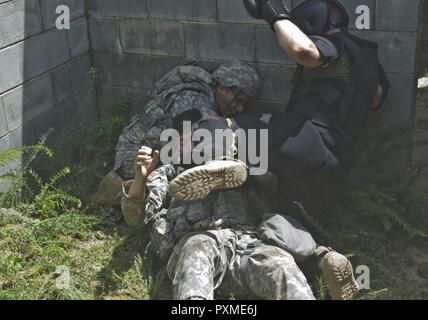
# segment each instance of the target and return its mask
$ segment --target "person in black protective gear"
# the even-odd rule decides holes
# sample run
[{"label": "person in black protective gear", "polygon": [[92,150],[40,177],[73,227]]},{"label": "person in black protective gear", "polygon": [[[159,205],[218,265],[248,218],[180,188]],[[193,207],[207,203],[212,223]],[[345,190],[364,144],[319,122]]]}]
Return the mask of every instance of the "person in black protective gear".
[{"label": "person in black protective gear", "polygon": [[270,169],[280,178],[282,207],[291,215],[298,215],[301,208],[295,203],[301,203],[310,214],[315,214],[327,195],[346,177],[356,160],[355,147],[357,141],[366,126],[371,111],[380,109],[387,95],[390,85],[378,58],[376,43],[361,39],[348,33],[349,17],[342,4],[335,0],[307,0],[290,12],[279,0],[244,0],[245,7],[250,15],[258,19],[263,19],[271,25],[282,48],[298,65],[293,81],[293,90],[285,113],[265,115],[244,114],[235,116],[236,126],[245,129],[269,129],[269,155]]}]

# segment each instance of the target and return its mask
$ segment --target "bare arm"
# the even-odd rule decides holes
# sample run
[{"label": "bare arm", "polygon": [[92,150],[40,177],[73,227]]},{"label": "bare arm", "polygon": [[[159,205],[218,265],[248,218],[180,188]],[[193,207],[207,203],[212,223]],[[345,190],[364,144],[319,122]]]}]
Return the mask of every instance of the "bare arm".
[{"label": "bare arm", "polygon": [[279,20],[274,25],[274,29],[276,33],[279,44],[286,54],[294,61],[298,64],[311,68],[316,68],[321,66],[324,62],[322,57],[314,43],[292,22],[289,20]]},{"label": "bare arm", "polygon": [[159,160],[159,151],[153,151],[148,147],[143,147],[139,149],[134,161],[134,165],[135,179],[124,183],[123,190],[122,200],[121,204],[122,208],[122,212],[128,225],[137,225],[141,223],[146,214],[146,186],[149,175],[155,170]]},{"label": "bare arm", "polygon": [[152,151],[152,149],[144,146],[140,149],[139,149],[134,161],[134,165],[135,179],[132,184],[129,191],[129,196],[137,201],[143,202],[145,199],[145,190],[148,176],[155,170],[157,165],[159,161],[159,151]]}]

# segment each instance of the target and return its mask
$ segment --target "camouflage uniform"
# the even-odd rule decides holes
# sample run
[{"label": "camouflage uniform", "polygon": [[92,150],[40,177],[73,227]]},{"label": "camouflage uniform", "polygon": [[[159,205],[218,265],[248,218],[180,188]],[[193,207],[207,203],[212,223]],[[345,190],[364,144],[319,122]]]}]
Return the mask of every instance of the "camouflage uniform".
[{"label": "camouflage uniform", "polygon": [[[170,165],[160,167],[151,174],[148,180],[145,202],[137,202],[127,195],[131,182],[124,182],[122,196],[122,208],[126,221],[132,225],[143,223],[150,225],[152,229],[150,248],[157,256],[168,261],[167,271],[174,287],[174,299],[213,299],[215,290],[219,288],[234,288],[231,293],[240,294],[250,293],[266,299],[315,299],[304,276],[289,253],[276,247],[264,244],[258,239],[255,227],[261,222],[264,213],[271,212],[269,196],[274,195],[275,191],[268,188],[277,185],[271,181],[259,181],[248,183],[237,189],[214,191],[203,200],[183,201],[172,201],[168,195],[169,182],[182,172],[182,168]],[[203,117],[215,113],[213,84],[217,81],[223,85],[231,88],[235,87],[250,96],[254,96],[257,89],[258,75],[239,63],[231,62],[223,65],[212,75],[197,67],[178,67],[165,76],[155,87],[155,98],[135,117],[119,139],[115,170],[120,168],[126,179],[133,177],[132,160],[138,148],[144,144],[151,146],[156,144],[162,130],[172,127],[172,118],[188,110],[198,109]],[[230,79],[231,71],[234,77]],[[272,176],[264,177],[269,180]]]},{"label": "camouflage uniform", "polygon": [[177,115],[192,109],[196,109],[200,111],[203,116],[207,116],[214,107],[214,97],[212,87],[214,80],[211,74],[201,68],[193,66],[184,66],[176,68],[169,73],[155,85],[153,94],[154,98],[136,115],[124,129],[122,134],[119,138],[116,148],[116,156],[114,170],[120,170],[123,179],[130,179],[133,175],[133,159],[138,149],[143,145],[147,145],[153,147],[158,147],[160,144],[159,138],[162,131],[173,126],[173,118]]},{"label": "camouflage uniform", "polygon": [[[175,299],[213,299],[215,290],[221,286],[225,288],[234,288],[230,292],[236,295],[245,294],[253,294],[264,299],[314,299],[313,294],[303,274],[290,254],[279,248],[262,243],[257,237],[255,226],[261,221],[263,213],[271,212],[269,195],[275,190],[267,190],[276,183],[262,183],[255,185],[249,182],[240,188],[228,190],[214,191],[205,200],[182,201],[171,201],[168,197],[168,184],[182,169],[169,165],[159,168],[152,173],[148,179],[145,202],[137,202],[127,195],[131,181],[125,182],[123,186],[122,211],[129,224],[147,223],[152,226],[151,248],[160,258],[168,259],[167,272],[173,284]],[[268,175],[264,179],[273,178]]]},{"label": "camouflage uniform", "polygon": [[116,156],[114,168],[125,180],[133,178],[133,159],[137,151],[143,144],[155,148],[159,148],[161,144],[159,140],[161,132],[165,129],[173,127],[173,119],[178,115],[190,110],[198,110],[202,117],[216,115],[214,83],[218,82],[227,87],[234,87],[239,89],[249,96],[255,96],[259,83],[259,78],[256,72],[248,66],[238,61],[234,61],[223,64],[212,74],[199,67],[190,65],[177,67],[162,78],[154,87],[152,94],[154,98],[132,119],[119,138],[116,148]]}]

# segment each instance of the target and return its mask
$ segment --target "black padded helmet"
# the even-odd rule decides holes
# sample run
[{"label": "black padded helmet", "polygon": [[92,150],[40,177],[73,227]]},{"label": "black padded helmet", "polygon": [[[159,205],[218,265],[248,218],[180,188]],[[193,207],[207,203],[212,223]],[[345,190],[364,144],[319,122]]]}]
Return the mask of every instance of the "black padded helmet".
[{"label": "black padded helmet", "polygon": [[[347,30],[349,23],[349,16],[344,6],[337,0],[307,0],[302,3],[293,9],[291,13],[294,19],[294,21],[302,30],[304,32],[309,35],[323,35],[332,27],[342,28],[343,30]],[[331,17],[335,15],[340,15],[333,22]]]}]

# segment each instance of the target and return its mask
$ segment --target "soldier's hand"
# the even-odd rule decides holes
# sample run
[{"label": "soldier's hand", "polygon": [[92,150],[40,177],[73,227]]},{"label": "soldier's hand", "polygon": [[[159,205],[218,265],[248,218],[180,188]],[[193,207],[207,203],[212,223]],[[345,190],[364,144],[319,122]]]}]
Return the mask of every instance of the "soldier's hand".
[{"label": "soldier's hand", "polygon": [[249,15],[256,19],[263,19],[262,14],[262,4],[257,0],[244,0],[244,4],[247,11]]},{"label": "soldier's hand", "polygon": [[153,151],[150,147],[144,146],[139,149],[135,158],[134,159],[134,165],[135,179],[139,181],[146,181],[148,176],[156,169],[160,159],[160,154],[158,150]]}]

